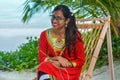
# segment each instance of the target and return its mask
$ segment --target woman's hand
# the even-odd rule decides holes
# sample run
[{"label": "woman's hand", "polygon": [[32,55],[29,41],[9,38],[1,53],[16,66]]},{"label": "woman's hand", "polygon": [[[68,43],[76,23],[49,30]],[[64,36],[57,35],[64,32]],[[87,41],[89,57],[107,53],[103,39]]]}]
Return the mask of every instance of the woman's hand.
[{"label": "woman's hand", "polygon": [[60,63],[61,67],[72,67],[72,64],[65,58],[61,56],[58,56],[51,59],[58,61]]},{"label": "woman's hand", "polygon": [[72,64],[65,58],[61,56],[57,56],[55,57],[49,58],[48,62],[52,63],[53,64],[58,67],[72,67]]},{"label": "woman's hand", "polygon": [[47,61],[49,62],[58,68],[60,68],[60,63],[58,61],[51,58],[50,57]]}]

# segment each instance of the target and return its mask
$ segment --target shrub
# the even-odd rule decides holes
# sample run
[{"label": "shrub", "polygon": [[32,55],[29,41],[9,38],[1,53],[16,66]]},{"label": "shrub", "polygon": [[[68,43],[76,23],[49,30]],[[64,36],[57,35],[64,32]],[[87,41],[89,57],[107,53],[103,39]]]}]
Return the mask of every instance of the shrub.
[{"label": "shrub", "polygon": [[[102,48],[99,55],[97,63],[96,62],[96,67],[100,67],[104,65],[108,64],[108,59],[107,46],[107,41],[105,40],[102,46]],[[115,60],[119,60],[120,58],[120,37],[116,37],[112,36],[112,47],[113,59]]]},{"label": "shrub", "polygon": [[1,67],[0,68],[3,69],[7,69],[11,70],[12,69],[16,70],[29,69],[34,67],[38,65],[38,57],[37,59],[38,55],[38,40],[40,40],[36,37],[32,38],[34,37],[27,37],[28,43],[25,43],[19,46],[18,50],[17,50],[13,52],[0,52],[0,55],[3,57],[0,57],[0,63]]}]

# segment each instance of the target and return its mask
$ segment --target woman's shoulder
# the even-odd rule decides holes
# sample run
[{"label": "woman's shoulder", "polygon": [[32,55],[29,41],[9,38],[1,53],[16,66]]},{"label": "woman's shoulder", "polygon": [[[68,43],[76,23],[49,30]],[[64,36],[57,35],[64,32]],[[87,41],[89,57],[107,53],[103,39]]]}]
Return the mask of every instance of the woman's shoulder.
[{"label": "woman's shoulder", "polygon": [[48,28],[50,29],[47,29],[41,32],[41,35],[45,35],[46,33],[51,31],[52,29],[53,28]]},{"label": "woman's shoulder", "polygon": [[82,36],[80,32],[78,30],[77,35],[77,41],[83,42]]},{"label": "woman's shoulder", "polygon": [[80,32],[78,30],[77,35],[80,39],[82,37]]}]

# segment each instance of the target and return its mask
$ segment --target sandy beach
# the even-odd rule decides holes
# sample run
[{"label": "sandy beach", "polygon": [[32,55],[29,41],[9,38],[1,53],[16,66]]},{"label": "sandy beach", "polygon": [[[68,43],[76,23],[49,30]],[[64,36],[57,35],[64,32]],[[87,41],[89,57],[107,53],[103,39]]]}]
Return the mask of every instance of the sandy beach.
[{"label": "sandy beach", "polygon": [[[0,71],[0,80],[33,80],[36,74],[37,73],[29,71],[17,72],[13,71],[13,72],[4,71]],[[109,71],[108,66],[104,66],[98,69],[94,69],[96,70],[93,72],[93,78],[92,76],[91,80],[110,80]],[[120,80],[120,61],[115,61],[114,64],[115,79],[116,80]]]},{"label": "sandy beach", "polygon": [[[108,66],[104,66],[100,68],[95,70],[93,73],[93,76],[91,80],[110,80],[110,76],[109,67]],[[114,72],[115,80],[120,80],[120,61],[115,61],[114,64]]]}]

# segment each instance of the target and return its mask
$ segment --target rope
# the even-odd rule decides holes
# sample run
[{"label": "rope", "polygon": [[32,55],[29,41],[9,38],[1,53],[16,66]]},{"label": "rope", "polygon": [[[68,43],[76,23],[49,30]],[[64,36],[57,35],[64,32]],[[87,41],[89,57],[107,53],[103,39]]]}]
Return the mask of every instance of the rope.
[{"label": "rope", "polygon": [[[97,59],[98,57],[97,56],[93,56],[93,54],[99,39],[102,40],[104,39],[100,38],[100,36],[102,29],[105,23],[105,19],[106,20],[108,19],[104,18],[106,19],[97,18],[93,18],[95,19],[77,19],[76,24],[77,22],[77,26],[82,36],[84,44],[85,50],[85,59],[86,59],[84,64],[82,68],[82,72],[83,74],[81,76],[82,79],[80,80],[84,80],[85,75],[91,77],[91,75],[90,74],[86,74],[86,70],[87,71],[90,64],[92,58],[93,58]],[[93,20],[104,20],[104,22],[102,21],[101,22],[103,23],[90,23],[92,24],[83,22],[86,21],[95,21]],[[82,25],[81,23],[82,21]]]}]

